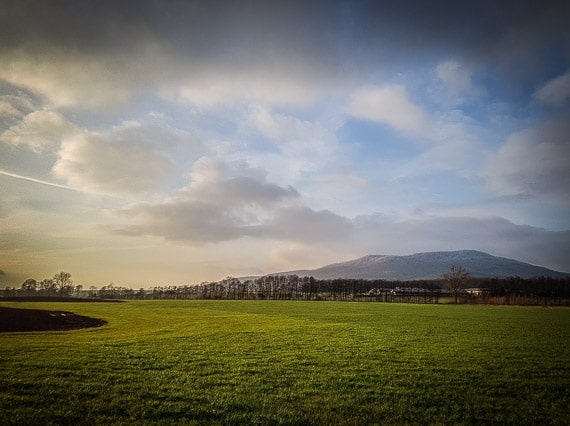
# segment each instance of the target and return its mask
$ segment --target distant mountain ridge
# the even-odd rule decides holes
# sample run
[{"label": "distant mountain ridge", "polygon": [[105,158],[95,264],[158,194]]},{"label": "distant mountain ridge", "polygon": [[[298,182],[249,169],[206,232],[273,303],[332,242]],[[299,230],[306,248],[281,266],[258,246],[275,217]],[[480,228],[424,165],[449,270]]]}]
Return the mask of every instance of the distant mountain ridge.
[{"label": "distant mountain ridge", "polygon": [[570,276],[570,273],[557,271],[508,258],[494,256],[484,252],[473,250],[425,252],[402,256],[390,255],[369,255],[356,259],[344,262],[331,264],[312,270],[299,270],[279,273],[279,275],[290,274],[296,274],[300,276],[312,276],[318,279],[351,278],[370,279],[403,280],[435,279],[448,272],[451,265],[460,266],[466,269],[472,277],[491,278],[495,277],[502,278],[516,276],[523,278],[531,278],[541,276],[559,278]]}]

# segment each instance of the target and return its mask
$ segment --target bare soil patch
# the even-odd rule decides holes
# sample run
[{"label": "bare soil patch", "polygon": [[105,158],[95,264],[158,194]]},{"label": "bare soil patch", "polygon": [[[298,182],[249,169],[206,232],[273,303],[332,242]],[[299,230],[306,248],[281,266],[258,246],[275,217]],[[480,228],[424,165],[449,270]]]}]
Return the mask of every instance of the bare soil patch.
[{"label": "bare soil patch", "polygon": [[83,328],[98,327],[107,324],[105,320],[78,315],[71,312],[63,311],[54,311],[0,307],[0,332],[50,331],[79,329]]},{"label": "bare soil patch", "polygon": [[89,298],[85,298],[65,296],[9,296],[7,297],[0,297],[0,301],[19,302],[123,302],[123,300],[117,299],[109,299]]}]

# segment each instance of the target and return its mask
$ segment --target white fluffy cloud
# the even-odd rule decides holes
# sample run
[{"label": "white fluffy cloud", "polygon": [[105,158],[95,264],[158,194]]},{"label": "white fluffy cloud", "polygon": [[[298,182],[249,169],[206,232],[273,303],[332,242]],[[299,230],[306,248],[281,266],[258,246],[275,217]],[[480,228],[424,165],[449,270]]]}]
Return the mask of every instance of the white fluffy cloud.
[{"label": "white fluffy cloud", "polygon": [[423,109],[412,102],[409,98],[404,87],[400,85],[388,85],[380,87],[373,86],[361,89],[352,94],[347,109],[347,113],[352,116],[358,118],[372,121],[388,125],[405,134],[416,137],[420,137],[426,134],[426,132],[430,133],[428,116]]},{"label": "white fluffy cloud", "polygon": [[160,91],[165,98],[192,105],[198,105],[204,107],[217,107],[230,104],[248,102],[258,103],[268,105],[291,105],[303,107],[309,105],[315,100],[318,90],[318,82],[312,82],[309,76],[300,74],[296,78],[283,72],[282,66],[271,72],[258,75],[255,68],[249,69],[233,69],[233,65],[228,64],[223,67],[231,67],[233,72],[217,70],[213,67],[206,72],[200,72],[188,79],[181,78],[178,84],[171,85],[167,84],[162,87]]},{"label": "white fluffy cloud", "polygon": [[169,175],[170,163],[164,156],[138,141],[127,140],[111,141],[102,134],[91,132],[82,132],[67,138],[62,142],[57,161],[54,165],[52,171],[56,177],[66,182],[69,186],[87,191],[117,194],[138,194],[145,193],[156,187]]},{"label": "white fluffy cloud", "polygon": [[549,81],[536,90],[533,95],[534,99],[540,102],[548,105],[559,106],[565,103],[570,97],[570,71],[567,72]]},{"label": "white fluffy cloud", "polygon": [[4,56],[1,60],[7,65],[0,68],[0,78],[14,84],[31,90],[44,96],[52,107],[100,107],[111,103],[125,101],[130,95],[129,87],[136,78],[135,70],[126,70],[118,73],[116,63],[111,66],[112,58],[94,57],[89,55],[54,49],[47,51],[16,51]]},{"label": "white fluffy cloud", "polygon": [[567,117],[540,126],[512,134],[489,160],[485,168],[485,175],[492,190],[501,195],[524,194],[539,197],[554,197],[564,202],[570,201],[570,125]]},{"label": "white fluffy cloud", "polygon": [[0,141],[10,144],[27,146],[38,153],[48,148],[52,149],[58,147],[63,139],[74,133],[80,132],[79,130],[65,119],[62,115],[56,112],[40,110],[31,113],[27,115],[18,123],[8,129],[0,135]]},{"label": "white fluffy cloud", "polygon": [[250,127],[261,135],[269,140],[278,144],[284,144],[292,142],[301,142],[310,147],[323,141],[330,141],[334,136],[330,130],[314,122],[301,120],[297,118],[278,113],[273,113],[266,108],[254,107],[249,112],[246,118]]},{"label": "white fluffy cloud", "polygon": [[248,163],[267,170],[270,177],[273,181],[290,183],[296,186],[328,170],[339,170],[341,163],[347,159],[343,154],[343,149],[337,138],[334,127],[318,120],[309,121],[287,114],[274,112],[264,107],[256,106],[248,109],[240,126],[240,132],[246,141],[245,148],[238,144],[234,154],[237,158],[246,158]]},{"label": "white fluffy cloud", "polygon": [[439,64],[436,68],[436,74],[439,79],[458,92],[467,92],[472,90],[472,83],[470,73],[465,69],[456,61],[447,61]]},{"label": "white fluffy cloud", "polygon": [[[60,113],[52,110],[38,110],[30,113],[20,118],[16,123],[0,134],[0,142],[12,146],[28,148],[38,156],[28,157],[44,169],[51,168],[52,176],[64,182],[69,187],[81,192],[124,196],[146,194],[160,188],[171,175],[174,165],[165,154],[181,144],[189,150],[201,151],[200,143],[187,133],[174,128],[154,126],[150,124],[143,125],[136,121],[125,121],[115,126],[97,132],[77,127]],[[20,173],[13,166],[8,168],[12,174],[19,176],[30,173],[29,181],[38,181],[36,172],[19,167]],[[26,159],[26,150],[19,149],[18,155]],[[45,177],[43,182],[50,184]]]},{"label": "white fluffy cloud", "polygon": [[478,87],[473,80],[471,71],[466,66],[455,60],[448,60],[438,64],[435,69],[435,73],[437,78],[440,83],[435,90],[433,90],[432,96],[444,106],[449,107],[460,105],[473,98],[479,97],[484,93],[482,88]]}]

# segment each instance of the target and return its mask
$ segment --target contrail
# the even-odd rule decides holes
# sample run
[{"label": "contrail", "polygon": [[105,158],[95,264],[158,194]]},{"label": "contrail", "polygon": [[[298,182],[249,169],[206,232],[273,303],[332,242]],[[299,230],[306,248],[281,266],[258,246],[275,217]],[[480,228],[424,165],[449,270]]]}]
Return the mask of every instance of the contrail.
[{"label": "contrail", "polygon": [[78,192],[85,192],[85,191],[65,185],[55,183],[34,178],[13,173],[0,169],[0,174],[14,178],[28,181],[41,184],[59,188],[70,190]]},{"label": "contrail", "polygon": [[146,201],[131,199],[115,195],[86,190],[73,187],[66,185],[60,184],[39,179],[10,172],[0,169],[0,175],[2,175],[17,179],[23,180],[35,183],[40,184],[72,191],[85,194],[101,196],[113,198],[125,201],[141,203],[147,203]]}]

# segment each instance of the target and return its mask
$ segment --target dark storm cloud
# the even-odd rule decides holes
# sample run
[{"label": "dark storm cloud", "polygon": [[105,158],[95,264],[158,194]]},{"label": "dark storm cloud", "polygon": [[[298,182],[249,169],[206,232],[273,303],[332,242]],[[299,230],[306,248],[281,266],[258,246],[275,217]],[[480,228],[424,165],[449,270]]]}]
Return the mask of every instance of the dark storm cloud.
[{"label": "dark storm cloud", "polygon": [[396,35],[402,40],[417,46],[433,43],[449,46],[464,46],[478,54],[483,54],[496,47],[491,43],[502,39],[510,34],[520,35],[524,32],[529,36],[547,39],[555,35],[568,39],[565,19],[570,11],[569,7],[555,1],[481,1],[475,2],[402,0],[397,2],[354,2],[353,9],[359,23],[358,32],[368,37],[373,38],[386,34]]},{"label": "dark storm cloud", "polygon": [[483,1],[476,2],[454,1],[404,1],[393,2],[355,2],[354,11],[358,25],[355,29],[356,38],[360,44],[371,46],[368,56],[377,54],[380,59],[389,60],[416,61],[422,58],[442,59],[452,57],[466,63],[475,71],[484,68],[492,73],[488,78],[490,83],[495,85],[497,90],[500,83],[507,93],[524,94],[545,79],[553,77],[550,73],[562,72],[570,62],[570,32],[566,29],[570,18],[570,6],[557,1]]},{"label": "dark storm cloud", "polygon": [[0,17],[0,35],[3,41],[1,49],[24,48],[53,45],[73,50],[85,50],[95,54],[112,51],[130,54],[128,50],[134,44],[150,39],[163,43],[165,48],[173,48],[180,54],[194,57],[229,56],[238,56],[250,49],[275,48],[311,46],[316,41],[329,38],[336,30],[340,21],[335,4],[331,2],[275,2],[257,1],[249,2],[227,1],[72,1],[8,1],[3,1],[4,12]]},{"label": "dark storm cloud", "polygon": [[[327,40],[337,36],[356,34],[361,40],[378,38],[384,35],[396,35],[404,41],[422,44],[433,40],[437,43],[453,44],[457,43],[480,48],[510,32],[524,29],[545,38],[554,35],[564,35],[570,6],[558,1],[484,1],[474,2],[405,0],[401,1],[264,1],[155,1],[151,0],[111,1],[38,0],[34,1],[3,0],[2,29],[5,44],[16,44],[27,39],[50,39],[53,43],[94,48],[98,45],[116,46],[130,34],[132,39],[148,31],[166,34],[172,39],[188,45],[226,40],[233,42],[235,34],[246,34],[252,42],[261,43],[266,41],[252,37],[261,33],[284,42],[305,43],[309,34],[315,39]],[[185,37],[191,33],[203,36],[190,40]]]},{"label": "dark storm cloud", "polygon": [[125,46],[124,42],[140,37],[145,28],[145,14],[150,2],[137,2],[141,6],[137,8],[135,2],[91,1],[35,1],[3,0],[1,3],[3,12],[0,16],[0,36],[3,40],[0,49],[5,50],[13,48],[27,48],[34,45],[53,45],[65,47],[71,49],[85,49],[95,53],[101,49],[120,49]]},{"label": "dark storm cloud", "polygon": [[[0,50],[27,49],[44,49],[53,46],[72,52],[81,52],[96,56],[100,54],[133,54],[132,49],[141,43],[151,42],[180,60],[180,66],[204,66],[198,62],[206,60],[218,65],[229,62],[237,66],[259,65],[299,67],[321,73],[322,77],[335,73],[365,72],[377,72],[378,67],[390,67],[401,61],[413,61],[425,55],[447,56],[454,55],[477,63],[481,62],[495,69],[499,75],[537,85],[555,76],[540,74],[553,65],[561,67],[570,60],[570,32],[566,30],[570,17],[570,6],[557,1],[491,1],[469,2],[447,1],[309,1],[129,1],[17,1],[3,0],[0,18]],[[172,72],[172,63],[165,71]]]}]

